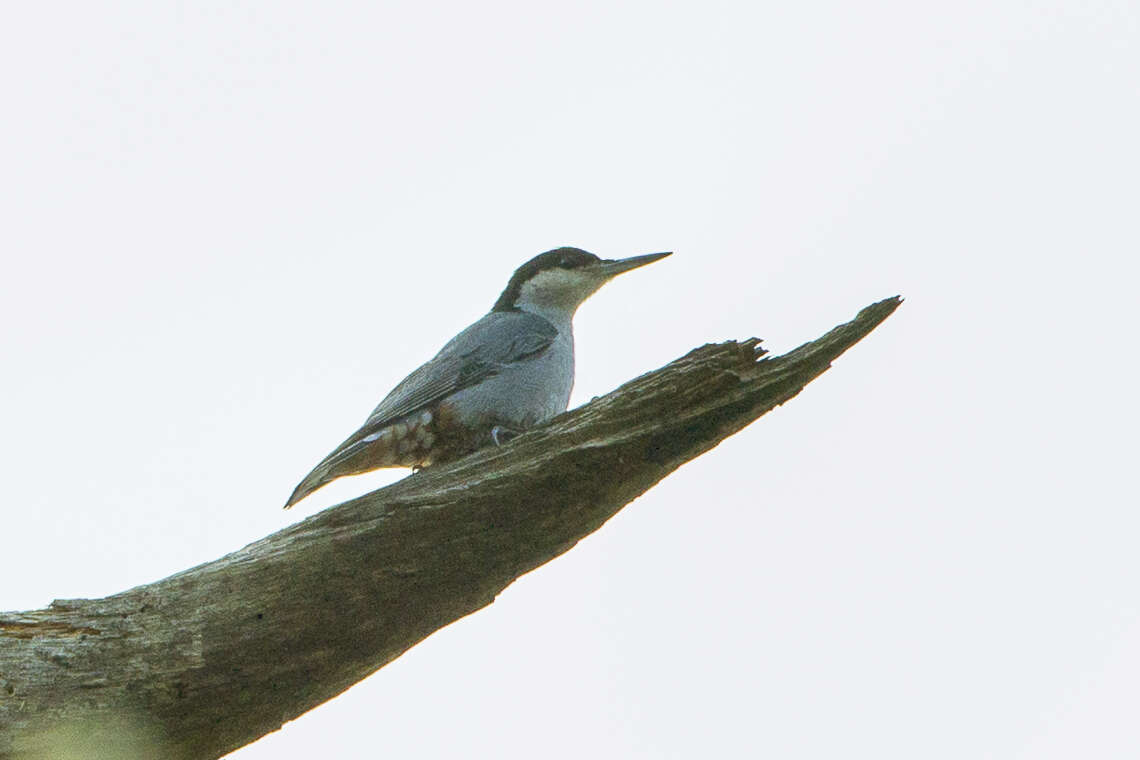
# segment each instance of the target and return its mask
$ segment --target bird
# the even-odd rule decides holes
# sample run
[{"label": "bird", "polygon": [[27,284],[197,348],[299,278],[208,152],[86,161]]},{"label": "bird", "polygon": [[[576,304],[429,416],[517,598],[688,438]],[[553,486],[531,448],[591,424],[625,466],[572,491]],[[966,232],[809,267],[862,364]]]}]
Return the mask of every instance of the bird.
[{"label": "bird", "polygon": [[285,505],[286,510],[332,480],[388,467],[409,467],[415,470],[455,460],[483,447],[502,445],[519,434],[549,420],[567,409],[574,381],[574,344],[572,320],[579,306],[613,277],[667,257],[671,252],[652,253],[617,259],[603,259],[580,248],[562,247],[539,254],[517,268],[489,312],[451,339],[434,357],[408,375],[379,403],[362,426],[315,466],[296,487]]}]

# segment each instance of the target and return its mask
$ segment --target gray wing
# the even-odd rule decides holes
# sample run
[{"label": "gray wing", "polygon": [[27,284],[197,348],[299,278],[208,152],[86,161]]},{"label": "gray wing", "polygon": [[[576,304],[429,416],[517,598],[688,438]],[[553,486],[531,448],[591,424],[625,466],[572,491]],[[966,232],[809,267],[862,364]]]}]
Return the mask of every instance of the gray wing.
[{"label": "gray wing", "polygon": [[526,312],[492,312],[460,333],[432,359],[413,372],[393,389],[369,416],[360,432],[367,435],[399,419],[431,405],[465,388],[472,386],[497,373],[503,366],[539,357],[548,349],[557,335],[557,329],[546,319]]},{"label": "gray wing", "polygon": [[459,334],[431,360],[413,372],[393,389],[368,418],[364,425],[326,457],[301,481],[286,504],[287,508],[326,483],[341,476],[366,471],[376,466],[363,466],[356,460],[370,444],[367,438],[401,418],[430,406],[497,373],[504,366],[542,356],[557,336],[557,329],[544,318],[522,312],[492,312]]}]

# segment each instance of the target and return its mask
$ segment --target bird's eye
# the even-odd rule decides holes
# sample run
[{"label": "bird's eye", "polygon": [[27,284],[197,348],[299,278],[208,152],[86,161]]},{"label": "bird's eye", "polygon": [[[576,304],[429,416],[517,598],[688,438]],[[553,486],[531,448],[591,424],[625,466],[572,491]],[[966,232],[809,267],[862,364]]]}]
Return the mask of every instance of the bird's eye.
[{"label": "bird's eye", "polygon": [[559,267],[565,269],[570,269],[575,267],[576,263],[571,258],[567,257],[562,257],[558,264]]}]

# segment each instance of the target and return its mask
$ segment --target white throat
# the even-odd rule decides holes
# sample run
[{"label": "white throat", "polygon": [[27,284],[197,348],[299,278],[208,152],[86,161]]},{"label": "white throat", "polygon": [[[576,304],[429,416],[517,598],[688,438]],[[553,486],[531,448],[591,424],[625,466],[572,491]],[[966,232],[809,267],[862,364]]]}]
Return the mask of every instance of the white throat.
[{"label": "white throat", "polygon": [[559,329],[568,328],[577,309],[585,300],[603,285],[606,279],[595,274],[576,270],[553,269],[540,272],[522,285],[518,297],[515,302],[517,308],[544,317]]},{"label": "white throat", "polygon": [[517,303],[518,309],[542,317],[552,324],[560,332],[568,335],[572,334],[572,321],[576,308],[568,309],[561,306],[527,302],[520,298]]}]

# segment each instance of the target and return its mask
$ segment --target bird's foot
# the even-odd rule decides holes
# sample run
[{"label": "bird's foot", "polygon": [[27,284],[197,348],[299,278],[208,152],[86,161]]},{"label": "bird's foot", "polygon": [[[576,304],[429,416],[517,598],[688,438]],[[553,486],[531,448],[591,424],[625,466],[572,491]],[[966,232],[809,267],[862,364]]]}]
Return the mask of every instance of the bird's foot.
[{"label": "bird's foot", "polygon": [[491,429],[490,433],[492,440],[496,446],[501,446],[510,440],[518,436],[521,431],[514,430],[496,425]]}]

